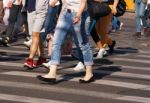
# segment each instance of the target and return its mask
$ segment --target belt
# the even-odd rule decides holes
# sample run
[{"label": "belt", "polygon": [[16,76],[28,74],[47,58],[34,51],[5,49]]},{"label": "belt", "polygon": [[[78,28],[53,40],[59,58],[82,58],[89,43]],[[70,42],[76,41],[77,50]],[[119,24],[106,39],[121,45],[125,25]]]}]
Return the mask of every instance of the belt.
[{"label": "belt", "polygon": [[69,13],[75,12],[75,10],[69,9],[64,9]]},{"label": "belt", "polygon": [[67,9],[67,12],[70,13],[72,12],[71,9]]}]

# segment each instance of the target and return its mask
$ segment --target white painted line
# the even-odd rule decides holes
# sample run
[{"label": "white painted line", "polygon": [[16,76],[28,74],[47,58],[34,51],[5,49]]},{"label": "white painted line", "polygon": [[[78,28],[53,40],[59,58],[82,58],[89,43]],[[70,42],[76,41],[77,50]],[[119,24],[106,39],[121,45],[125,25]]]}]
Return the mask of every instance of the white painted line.
[{"label": "white painted line", "polygon": [[[107,74],[112,76],[116,76],[123,77],[132,78],[145,79],[150,80],[150,75],[140,74],[131,73],[119,72],[110,71],[98,70],[94,70],[95,73],[103,74]],[[4,62],[0,62],[0,65],[11,66],[19,67],[23,67],[23,64],[19,63],[12,63]],[[65,69],[65,71],[70,71],[74,70],[71,68],[67,68],[69,69]],[[62,67],[59,67],[60,70]],[[150,70],[148,68],[145,69]]]},{"label": "white painted line", "polygon": [[0,56],[0,58],[4,58],[9,59],[7,58],[16,59],[25,59],[26,57],[14,56],[13,56],[4,55]]},{"label": "white painted line", "polygon": [[135,57],[141,57],[150,59],[150,56],[148,55],[138,55]]},{"label": "white painted line", "polygon": [[[92,83],[97,84],[112,86],[119,87],[134,89],[149,90],[150,90],[150,86],[148,85],[139,84],[133,83],[124,82],[116,81],[109,80],[105,80],[99,79],[101,80],[96,80],[96,81]],[[24,72],[16,71],[13,71],[9,72],[4,72],[0,74],[4,74],[9,75],[19,76],[32,77],[36,77],[37,75],[41,75],[44,73],[38,73]],[[70,76],[65,76],[65,77],[62,75],[58,75],[57,80],[65,79],[66,80],[71,81],[78,82],[79,78],[75,78]]]},{"label": "white painted line", "polygon": [[28,48],[26,46],[22,45],[20,46],[10,46],[13,48],[23,49],[27,49],[28,51]]},{"label": "white painted line", "polygon": [[14,101],[19,102],[32,103],[72,103],[70,102],[65,102],[56,100],[44,99],[37,98],[24,96],[12,95],[8,94],[4,94],[0,93],[0,100]]},{"label": "white painted line", "polygon": [[145,63],[150,64],[150,61],[142,59],[134,59],[122,58],[110,58],[110,60],[121,61],[131,62],[140,63]]},{"label": "white painted line", "polygon": [[[119,72],[115,71],[117,72],[111,71],[98,70],[94,70],[95,73],[104,74],[108,74],[109,75],[122,77],[133,78],[146,79],[150,80],[150,75],[140,74],[131,73]],[[8,66],[6,65],[18,67],[23,67],[23,64],[19,63],[12,63],[4,62],[0,62],[0,65],[3,65]],[[65,69],[65,71],[70,71],[74,70],[71,68],[67,68],[69,69]],[[141,70],[143,69],[141,68],[136,68]],[[150,69],[146,68],[144,69],[148,70]],[[60,70],[62,67],[59,67]]]},{"label": "white painted line", "polygon": [[137,49],[138,50],[126,49],[121,49],[117,48],[114,50],[119,51],[130,53],[134,52],[133,53],[135,52],[136,53],[143,53],[150,54],[150,52],[148,51],[139,50]]},{"label": "white painted line", "polygon": [[57,87],[56,85],[52,86],[48,85],[40,84],[39,85],[31,83],[16,82],[6,81],[0,81],[0,86],[10,87],[21,88],[28,89],[37,90],[41,90],[49,92],[61,93],[72,94],[80,95],[85,96],[95,97],[100,98],[100,97],[104,98],[108,98],[112,99],[113,98],[119,97],[122,95],[107,93],[99,92],[95,91],[91,91],[80,89],[73,89],[73,88],[59,87],[61,86]]},{"label": "white painted line", "polygon": [[98,70],[94,70],[94,73],[107,74],[112,76],[116,76],[123,77],[132,78],[145,79],[150,80],[150,75],[142,74],[129,73],[121,72],[110,71]]},{"label": "white painted line", "polygon": [[[150,71],[150,67],[144,67],[140,66],[142,67],[137,66],[133,66],[121,65],[117,65],[113,64],[115,65],[103,65],[100,67],[106,67],[115,66],[126,69],[130,69],[139,70],[143,70]],[[19,67],[23,67],[23,63],[19,63],[5,62],[0,62],[0,65],[5,66],[10,66]],[[62,68],[61,66],[60,68]],[[70,70],[72,70],[71,68]],[[37,58],[36,57],[36,59],[37,59]],[[4,69],[5,69],[5,68],[4,67]],[[68,69],[69,69],[69,68],[68,67]]]},{"label": "white painted line", "polygon": [[4,50],[0,49],[0,52],[12,53],[23,54],[29,54],[29,51],[22,51],[10,50],[6,50],[2,49]]},{"label": "white painted line", "polygon": [[[29,51],[27,47],[23,45],[19,46],[12,46],[12,48],[25,49],[28,51]],[[46,48],[45,46],[44,50],[48,50],[47,46]]]},{"label": "white painted line", "polygon": [[142,67],[138,66],[133,66],[121,65],[117,65],[113,64],[115,65],[111,64],[113,65],[103,65],[98,68],[105,67],[118,67],[122,69],[130,69],[137,70],[141,70],[144,71],[142,70],[150,71],[150,67],[146,67],[140,66]]},{"label": "white painted line", "polygon": [[124,100],[136,102],[145,103],[150,103],[150,98],[141,97],[131,96],[125,96],[117,98],[119,100]]},{"label": "white painted line", "polygon": [[148,51],[139,50],[139,53],[143,53],[150,54],[150,52]]},{"label": "white painted line", "polygon": [[[0,82],[0,86],[11,87],[26,89],[39,90],[41,90],[49,92],[61,93],[72,94],[86,96],[98,98],[114,99],[118,100],[131,101],[145,103],[149,103],[150,99],[149,101],[150,98],[142,97],[135,96],[119,95],[121,94],[108,93],[93,91],[86,90],[80,89],[67,88],[63,87],[57,87],[56,85],[52,86],[44,85],[42,84],[40,85],[28,83],[18,82],[17,82],[1,81]],[[50,102],[39,102],[42,103],[52,103]],[[128,98],[129,96],[129,100]],[[12,99],[14,99],[13,97]],[[29,103],[31,103],[30,101]],[[32,103],[34,103],[33,101]],[[38,103],[37,101],[36,103]]]},{"label": "white painted line", "polygon": [[25,65],[22,63],[17,63],[5,62],[0,62],[0,65],[3,66],[10,66],[19,67],[23,67]]}]

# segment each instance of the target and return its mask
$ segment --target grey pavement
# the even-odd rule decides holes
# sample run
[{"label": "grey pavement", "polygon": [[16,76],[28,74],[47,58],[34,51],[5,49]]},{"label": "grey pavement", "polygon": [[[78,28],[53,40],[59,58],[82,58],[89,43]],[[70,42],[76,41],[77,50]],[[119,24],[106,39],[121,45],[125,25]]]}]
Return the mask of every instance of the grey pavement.
[{"label": "grey pavement", "polygon": [[[15,43],[13,43],[11,47],[6,47],[0,46],[0,103],[150,103],[150,46],[149,37],[140,39],[133,37],[135,29],[134,22],[134,13],[127,13],[119,19],[124,23],[122,30],[115,33],[111,33],[110,36],[115,39],[117,43],[114,54],[112,56],[106,57],[102,59],[94,59],[94,77],[96,80],[95,82],[88,84],[81,84],[77,81],[84,75],[84,71],[79,72],[73,71],[73,67],[79,62],[73,58],[69,55],[63,55],[62,58],[61,65],[59,65],[57,80],[57,84],[53,85],[48,84],[40,81],[36,79],[36,76],[40,74],[44,74],[48,72],[47,68],[40,67],[30,71],[23,67],[23,64],[28,55],[28,49],[22,45],[23,39],[19,40]],[[92,48],[95,46],[91,39]],[[1,24],[0,28],[2,28]]]}]

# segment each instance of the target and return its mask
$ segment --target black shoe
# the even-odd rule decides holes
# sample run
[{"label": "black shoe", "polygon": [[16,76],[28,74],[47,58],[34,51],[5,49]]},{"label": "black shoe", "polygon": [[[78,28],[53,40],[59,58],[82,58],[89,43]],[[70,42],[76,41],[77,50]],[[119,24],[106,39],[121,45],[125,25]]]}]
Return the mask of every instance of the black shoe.
[{"label": "black shoe", "polygon": [[116,44],[116,41],[114,39],[112,42],[112,45],[108,45],[109,49],[109,53],[110,55],[114,52],[114,48]]},{"label": "black shoe", "polygon": [[55,84],[56,82],[56,78],[45,78],[40,75],[38,75],[37,78],[38,79],[42,81],[43,81],[47,82],[51,84]]},{"label": "black shoe", "polygon": [[6,47],[9,47],[10,46],[7,39],[3,38],[0,38],[0,44],[1,44]]},{"label": "black shoe", "polygon": [[79,83],[87,83],[94,82],[95,81],[93,76],[88,80],[86,81],[82,79],[79,79]]}]

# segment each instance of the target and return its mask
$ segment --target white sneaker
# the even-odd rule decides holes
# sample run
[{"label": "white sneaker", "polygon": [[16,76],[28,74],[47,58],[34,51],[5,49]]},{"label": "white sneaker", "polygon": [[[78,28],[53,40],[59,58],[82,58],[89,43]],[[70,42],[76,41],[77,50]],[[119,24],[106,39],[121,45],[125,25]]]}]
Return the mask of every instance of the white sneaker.
[{"label": "white sneaker", "polygon": [[81,62],[80,62],[72,69],[76,71],[81,71],[85,69],[85,67],[83,63]]},{"label": "white sneaker", "polygon": [[46,63],[41,64],[45,67],[48,68],[49,68],[51,64],[51,61],[50,61]]},{"label": "white sneaker", "polygon": [[119,30],[121,30],[123,25],[123,22],[121,22],[119,28]]},{"label": "white sneaker", "polygon": [[27,45],[25,46],[30,47],[32,42],[32,39],[28,40],[30,41],[24,41],[24,45]]},{"label": "white sneaker", "polygon": [[103,48],[101,49],[100,49],[96,57],[97,58],[103,58],[103,56],[106,50]]}]

